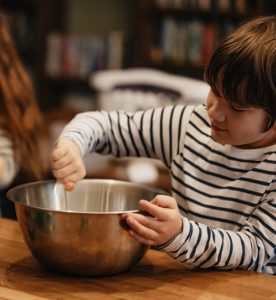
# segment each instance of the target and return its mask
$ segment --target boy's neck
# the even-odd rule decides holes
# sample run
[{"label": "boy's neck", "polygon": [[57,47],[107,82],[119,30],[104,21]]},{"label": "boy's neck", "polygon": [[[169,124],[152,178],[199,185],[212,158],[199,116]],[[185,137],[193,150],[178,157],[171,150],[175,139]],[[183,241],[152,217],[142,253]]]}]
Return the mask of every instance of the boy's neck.
[{"label": "boy's neck", "polygon": [[276,130],[274,127],[270,129],[261,139],[250,144],[234,146],[237,148],[246,149],[256,149],[268,147],[276,144]]}]

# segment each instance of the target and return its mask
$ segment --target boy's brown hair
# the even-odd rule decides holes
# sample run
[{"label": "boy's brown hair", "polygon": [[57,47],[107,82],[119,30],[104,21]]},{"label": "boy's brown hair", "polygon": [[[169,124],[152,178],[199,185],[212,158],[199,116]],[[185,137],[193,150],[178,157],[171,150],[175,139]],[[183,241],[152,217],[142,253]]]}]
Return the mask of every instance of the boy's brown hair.
[{"label": "boy's brown hair", "polygon": [[238,107],[245,108],[251,106],[261,108],[265,110],[269,117],[268,127],[271,127],[276,120],[276,16],[267,16],[254,19],[242,25],[222,41],[214,53],[204,74],[205,79],[215,93],[223,97],[233,104],[234,107]]}]

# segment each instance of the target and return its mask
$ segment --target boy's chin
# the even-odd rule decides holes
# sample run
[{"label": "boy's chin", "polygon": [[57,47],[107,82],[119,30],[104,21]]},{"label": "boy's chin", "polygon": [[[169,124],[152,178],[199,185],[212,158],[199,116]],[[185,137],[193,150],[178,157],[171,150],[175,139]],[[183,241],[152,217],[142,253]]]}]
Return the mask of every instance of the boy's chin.
[{"label": "boy's chin", "polygon": [[212,139],[216,142],[220,144],[224,144],[222,145],[229,144],[226,140],[215,134],[211,134]]}]

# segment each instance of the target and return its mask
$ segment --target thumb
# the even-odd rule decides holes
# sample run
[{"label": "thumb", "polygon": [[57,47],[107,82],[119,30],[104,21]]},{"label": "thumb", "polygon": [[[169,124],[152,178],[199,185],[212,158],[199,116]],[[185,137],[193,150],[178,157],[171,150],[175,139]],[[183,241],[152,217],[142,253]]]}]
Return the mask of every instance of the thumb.
[{"label": "thumb", "polygon": [[68,191],[72,191],[75,187],[75,183],[71,181],[69,181],[65,183],[64,186],[65,190]]}]

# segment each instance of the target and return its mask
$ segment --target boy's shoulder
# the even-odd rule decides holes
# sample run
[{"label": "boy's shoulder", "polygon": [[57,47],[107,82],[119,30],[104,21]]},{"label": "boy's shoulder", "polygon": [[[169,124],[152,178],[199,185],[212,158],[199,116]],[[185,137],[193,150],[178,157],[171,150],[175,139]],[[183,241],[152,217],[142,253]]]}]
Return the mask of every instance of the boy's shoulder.
[{"label": "boy's shoulder", "polygon": [[192,104],[180,104],[176,105],[177,109],[182,110],[188,107],[192,107],[192,111],[195,112],[196,112],[201,115],[205,115],[208,116],[207,114],[206,105],[204,104],[196,104],[190,103]]},{"label": "boy's shoulder", "polygon": [[209,119],[207,111],[206,106],[205,104],[197,104],[199,105],[195,105],[193,111],[192,118],[200,118],[204,120],[208,123],[209,123]]}]

